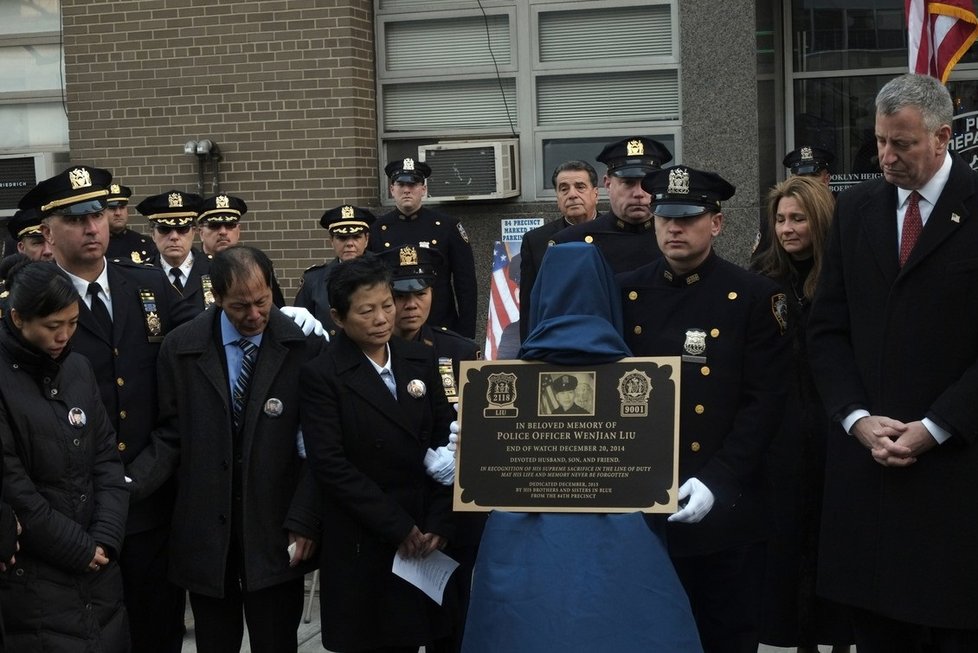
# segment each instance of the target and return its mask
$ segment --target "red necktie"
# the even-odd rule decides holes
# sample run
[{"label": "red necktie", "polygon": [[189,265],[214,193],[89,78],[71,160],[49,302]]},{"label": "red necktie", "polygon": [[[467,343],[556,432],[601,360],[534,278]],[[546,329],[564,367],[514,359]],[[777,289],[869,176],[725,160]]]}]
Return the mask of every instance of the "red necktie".
[{"label": "red necktie", "polygon": [[910,195],[905,214],[903,224],[902,237],[900,245],[899,260],[900,268],[905,264],[922,231],[922,221],[919,206],[920,195],[917,191],[913,191]]}]

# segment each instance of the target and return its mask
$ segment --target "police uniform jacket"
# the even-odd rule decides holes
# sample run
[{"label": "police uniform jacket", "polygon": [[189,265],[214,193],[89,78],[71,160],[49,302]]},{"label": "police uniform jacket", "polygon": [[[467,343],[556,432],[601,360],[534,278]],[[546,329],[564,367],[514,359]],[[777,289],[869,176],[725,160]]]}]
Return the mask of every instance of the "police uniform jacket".
[{"label": "police uniform jacket", "polygon": [[899,620],[945,628],[978,629],[978,558],[973,554],[978,545],[978,446],[978,282],[978,177],[963,160],[953,154],[950,176],[906,264],[898,267],[897,189],[883,179],[865,182],[840,195],[809,323],[809,349],[813,372],[828,413],[839,420],[856,408],[908,422],[928,417],[952,435],[947,441],[924,453],[908,468],[881,467],[855,438],[836,427],[829,436],[819,569],[819,594]]},{"label": "police uniform jacket", "polygon": [[[209,275],[210,258],[195,248],[192,250],[193,260],[190,272],[184,284],[183,290],[178,292],[180,296],[180,305],[190,307],[194,316],[213,304],[213,293],[210,297],[211,305],[206,302],[207,293],[204,292],[203,279]],[[152,262],[154,266],[164,269],[157,255]],[[169,275],[164,275],[168,279],[172,283]]]},{"label": "police uniform jacket", "polygon": [[[453,413],[444,396],[431,347],[393,337],[390,342],[391,362],[397,390],[396,400],[360,348],[341,331],[322,355],[306,364],[302,371],[302,423],[309,463],[324,493],[324,537],[321,549],[322,620],[325,646],[332,650],[356,650],[423,644],[448,633],[446,612],[417,589],[391,573],[391,563],[398,547],[415,525],[421,530],[451,538],[451,488],[438,484],[426,474],[423,461],[427,448],[446,445]],[[412,380],[422,381],[425,394],[413,397],[407,390]]]},{"label": "police uniform jacket", "polygon": [[240,554],[244,583],[251,592],[303,576],[315,563],[290,568],[287,552],[289,530],[318,540],[320,532],[320,494],[299,453],[296,440],[299,423],[300,366],[320,353],[327,342],[319,336],[304,336],[299,328],[278,310],[271,310],[248,391],[244,420],[238,431],[234,431],[225,349],[221,337],[219,309],[207,310],[169,334],[161,349],[158,365],[160,395],[159,422],[151,447],[129,469],[134,485],[144,491],[163,482],[175,467],[178,489],[169,544],[169,577],[174,583],[195,593],[223,598],[228,557],[233,540]]},{"label": "police uniform jacket", "polygon": [[713,492],[716,501],[710,513],[698,524],[669,523],[667,527],[668,546],[673,556],[706,554],[764,539],[764,518],[761,467],[768,444],[781,423],[790,356],[790,336],[785,335],[787,308],[784,295],[773,280],[749,272],[712,254],[696,271],[686,275],[673,274],[663,258],[617,278],[622,289],[625,339],[635,356],[688,356],[681,368],[679,483],[695,476]]},{"label": "police uniform jacket", "polygon": [[306,308],[321,322],[324,328],[329,334],[331,339],[337,332],[337,327],[331,318],[327,285],[330,275],[340,261],[338,257],[332,261],[310,267],[304,272],[301,285],[295,297],[293,305]]},{"label": "police uniform jacket", "polygon": [[423,207],[411,217],[404,216],[396,209],[382,216],[372,225],[368,249],[373,252],[378,252],[401,245],[426,243],[428,247],[438,250],[444,260],[436,266],[436,278],[434,282],[432,303],[428,323],[434,326],[444,326],[467,337],[474,338],[477,306],[477,286],[472,248],[459,221],[442,213]]},{"label": "police uniform jacket", "polygon": [[564,216],[526,232],[523,236],[520,249],[520,273],[519,290],[520,312],[520,341],[524,340],[528,334],[529,324],[531,290],[550,242],[558,232],[570,226]]},{"label": "police uniform jacket", "polygon": [[[129,631],[122,599],[122,580],[117,558],[122,545],[129,497],[112,429],[101,402],[90,364],[78,353],[69,353],[58,361],[28,346],[14,334],[6,319],[0,325],[0,365],[4,379],[0,391],[0,439],[3,445],[3,499],[17,514],[23,526],[16,563],[0,576],[0,601],[6,633],[4,642],[8,651],[128,651]],[[96,545],[102,545],[112,562],[93,573],[87,568],[95,555]],[[70,411],[77,415],[75,426],[69,421]]]},{"label": "police uniform jacket", "polygon": [[591,221],[571,226],[559,232],[553,239],[555,243],[576,242],[584,241],[596,245],[611,265],[616,274],[630,271],[661,257],[655,234],[653,219],[639,225],[630,224],[609,212],[599,216]]},{"label": "police uniform jacket", "polygon": [[119,234],[111,233],[105,255],[108,260],[116,259],[127,260],[137,263],[147,263],[154,257],[158,256],[158,250],[152,239],[137,232],[127,227]]},{"label": "police uniform jacket", "polygon": [[423,325],[418,334],[414,340],[434,348],[436,359],[445,358],[450,359],[456,384],[456,389],[458,389],[460,381],[459,373],[460,361],[482,360],[482,354],[475,342],[446,328],[434,328],[428,325]]},{"label": "police uniform jacket", "polygon": [[[124,464],[129,465],[148,443],[157,417],[157,399],[156,360],[163,337],[176,324],[193,316],[177,304],[179,297],[160,269],[124,261],[107,263],[109,288],[112,297],[113,327],[111,335],[105,333],[86,304],[81,299],[78,327],[71,341],[73,350],[85,356],[92,365],[104,405],[117,438],[117,448]],[[173,484],[165,484],[158,492],[146,497],[133,497],[126,529],[131,533],[141,532],[169,523],[174,493]],[[150,313],[155,313],[159,323],[159,334],[153,328],[154,320]],[[143,291],[150,293],[144,300],[140,295]]]}]

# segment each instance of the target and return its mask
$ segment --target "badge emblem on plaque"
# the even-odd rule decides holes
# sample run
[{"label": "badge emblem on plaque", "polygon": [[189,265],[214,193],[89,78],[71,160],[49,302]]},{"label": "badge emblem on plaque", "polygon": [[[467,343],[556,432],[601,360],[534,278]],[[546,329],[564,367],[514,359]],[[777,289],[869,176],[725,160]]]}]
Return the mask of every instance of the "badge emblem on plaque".
[{"label": "badge emblem on plaque", "polygon": [[514,405],[517,399],[517,390],[516,386],[517,376],[513,373],[497,373],[488,375],[486,398],[489,405],[484,409],[483,414],[485,418],[502,417],[512,418],[518,416],[518,410]]},{"label": "badge emblem on plaque", "polygon": [[649,400],[652,390],[652,384],[651,379],[646,373],[639,370],[634,369],[627,372],[619,379],[618,388],[620,399],[620,417],[646,417],[649,413]]}]

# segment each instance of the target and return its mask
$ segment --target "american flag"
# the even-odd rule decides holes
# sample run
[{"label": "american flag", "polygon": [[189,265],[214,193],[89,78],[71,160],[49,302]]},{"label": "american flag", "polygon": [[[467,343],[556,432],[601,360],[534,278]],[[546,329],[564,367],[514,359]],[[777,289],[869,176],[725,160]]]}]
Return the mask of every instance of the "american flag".
[{"label": "american flag", "polygon": [[953,68],[978,37],[978,22],[972,0],[945,0],[938,2],[927,0],[905,0],[905,5],[909,42],[909,68],[911,72],[933,76],[945,83]]},{"label": "american flag", "polygon": [[509,244],[497,241],[494,245],[489,310],[485,349],[485,357],[489,360],[496,360],[504,331],[510,324],[519,320],[519,287],[510,277],[509,272],[510,261]]}]

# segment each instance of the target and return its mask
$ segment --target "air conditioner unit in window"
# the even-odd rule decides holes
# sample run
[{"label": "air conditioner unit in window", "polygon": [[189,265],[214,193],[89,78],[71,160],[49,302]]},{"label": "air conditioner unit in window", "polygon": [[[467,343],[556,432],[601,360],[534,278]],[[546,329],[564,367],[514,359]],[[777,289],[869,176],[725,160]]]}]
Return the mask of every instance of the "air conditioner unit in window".
[{"label": "air conditioner unit in window", "polygon": [[492,141],[449,141],[419,146],[417,159],[429,165],[432,171],[427,183],[429,199],[437,201],[490,200],[518,196],[520,192],[519,152],[517,138]]},{"label": "air conditioner unit in window", "polygon": [[0,155],[0,217],[12,216],[16,211],[19,200],[32,188],[39,182],[53,176],[56,172],[57,165],[61,163],[60,171],[67,163],[67,154],[45,152],[39,153]]}]

